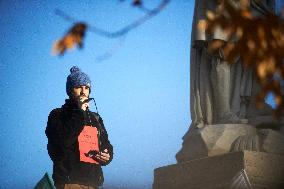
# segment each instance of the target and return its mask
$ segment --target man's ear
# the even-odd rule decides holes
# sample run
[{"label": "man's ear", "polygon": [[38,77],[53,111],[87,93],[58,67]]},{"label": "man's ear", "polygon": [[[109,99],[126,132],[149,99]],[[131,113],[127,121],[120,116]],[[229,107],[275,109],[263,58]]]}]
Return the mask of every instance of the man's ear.
[{"label": "man's ear", "polygon": [[69,96],[69,99],[74,99],[74,91],[71,89],[69,94],[71,94],[67,96]]}]

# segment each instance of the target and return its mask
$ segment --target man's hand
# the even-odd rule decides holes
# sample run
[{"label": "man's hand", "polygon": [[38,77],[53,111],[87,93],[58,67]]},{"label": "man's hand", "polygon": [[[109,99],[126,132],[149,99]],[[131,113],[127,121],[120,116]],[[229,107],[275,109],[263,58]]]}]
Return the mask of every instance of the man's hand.
[{"label": "man's hand", "polygon": [[104,151],[98,154],[96,154],[94,158],[98,160],[103,163],[107,162],[107,160],[108,162],[110,158],[110,154],[109,154],[107,149],[104,150]]},{"label": "man's hand", "polygon": [[89,103],[88,102],[84,103],[83,102],[88,99],[88,98],[84,96],[80,96],[78,102],[78,107],[84,111],[86,111],[87,108],[89,108]]}]

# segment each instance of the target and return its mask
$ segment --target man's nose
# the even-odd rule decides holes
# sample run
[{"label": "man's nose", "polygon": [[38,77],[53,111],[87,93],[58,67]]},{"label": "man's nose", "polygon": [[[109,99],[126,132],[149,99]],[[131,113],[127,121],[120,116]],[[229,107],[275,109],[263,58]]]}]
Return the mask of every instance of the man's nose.
[{"label": "man's nose", "polygon": [[86,94],[87,88],[86,90],[83,86],[81,89],[81,94]]}]

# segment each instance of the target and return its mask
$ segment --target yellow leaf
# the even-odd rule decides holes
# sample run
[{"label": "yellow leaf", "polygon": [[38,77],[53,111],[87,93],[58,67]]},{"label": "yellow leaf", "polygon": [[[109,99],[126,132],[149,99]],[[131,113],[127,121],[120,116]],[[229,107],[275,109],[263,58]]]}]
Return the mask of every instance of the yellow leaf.
[{"label": "yellow leaf", "polygon": [[205,20],[200,20],[199,22],[198,20],[197,28],[202,31],[206,30],[207,28],[207,21]]},{"label": "yellow leaf", "polygon": [[216,18],[215,14],[211,11],[208,10],[206,13],[208,19],[210,20],[214,20]]}]

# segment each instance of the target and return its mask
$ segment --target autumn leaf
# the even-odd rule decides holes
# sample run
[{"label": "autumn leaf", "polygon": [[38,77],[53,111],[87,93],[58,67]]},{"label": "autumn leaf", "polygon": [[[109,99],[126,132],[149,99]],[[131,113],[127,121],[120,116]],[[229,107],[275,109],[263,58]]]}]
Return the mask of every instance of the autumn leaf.
[{"label": "autumn leaf", "polygon": [[132,5],[135,6],[141,6],[142,5],[142,1],[140,0],[133,0]]},{"label": "autumn leaf", "polygon": [[214,41],[208,46],[212,53],[215,50],[222,51],[225,59],[231,64],[236,62],[236,58],[240,57],[245,68],[249,67],[255,70],[256,76],[259,82],[261,89],[257,97],[257,106],[261,107],[265,100],[265,98],[269,93],[273,94],[276,107],[274,114],[279,116],[284,109],[283,91],[284,93],[283,84],[281,89],[281,83],[284,83],[284,23],[283,18],[270,12],[261,17],[254,16],[249,8],[249,0],[241,0],[240,6],[234,6],[233,1],[226,0],[220,1],[222,9],[217,9],[215,12],[207,11],[207,19],[205,24],[203,20],[199,25],[199,29],[207,28],[209,32],[213,32],[217,27],[221,27],[228,36],[228,41],[224,44],[218,41]]},{"label": "autumn leaf", "polygon": [[54,54],[58,54],[63,55],[67,49],[70,49],[75,47],[76,44],[80,48],[84,47],[83,46],[83,41],[85,34],[86,28],[87,30],[87,25],[84,23],[75,23],[72,27],[66,34],[63,38],[55,42],[52,50]]}]

